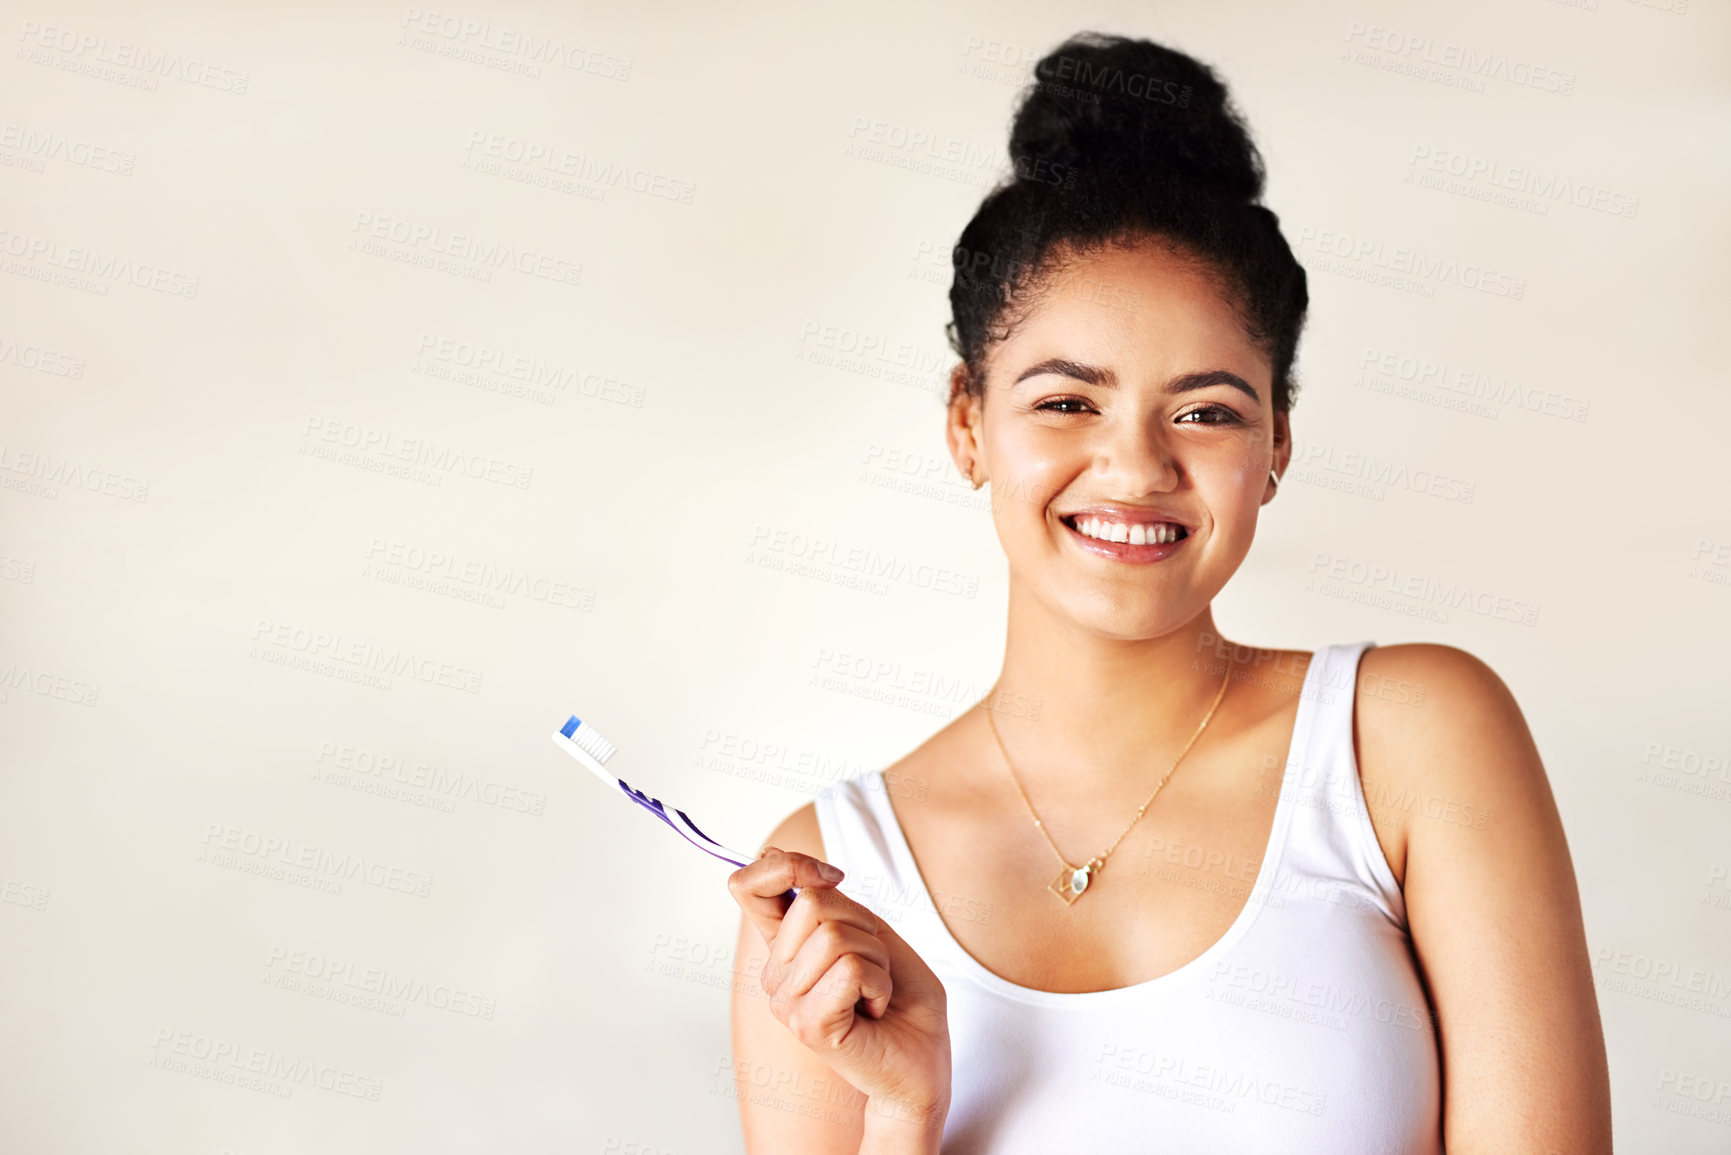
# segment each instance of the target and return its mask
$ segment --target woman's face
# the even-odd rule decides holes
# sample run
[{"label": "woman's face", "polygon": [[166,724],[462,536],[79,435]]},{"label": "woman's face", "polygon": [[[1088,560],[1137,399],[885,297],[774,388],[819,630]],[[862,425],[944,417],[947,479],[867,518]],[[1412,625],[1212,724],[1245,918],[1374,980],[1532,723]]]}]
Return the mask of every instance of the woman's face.
[{"label": "woman's face", "polygon": [[1283,472],[1290,453],[1286,416],[1272,409],[1272,366],[1248,338],[1231,308],[1198,268],[1157,243],[1109,247],[1069,260],[1051,277],[1014,333],[987,353],[984,399],[960,395],[951,403],[947,435],[958,465],[991,483],[994,522],[1016,585],[1050,609],[1106,636],[1134,640],[1169,634],[1202,613],[1248,554],[1260,506],[1273,495],[1269,469]]}]

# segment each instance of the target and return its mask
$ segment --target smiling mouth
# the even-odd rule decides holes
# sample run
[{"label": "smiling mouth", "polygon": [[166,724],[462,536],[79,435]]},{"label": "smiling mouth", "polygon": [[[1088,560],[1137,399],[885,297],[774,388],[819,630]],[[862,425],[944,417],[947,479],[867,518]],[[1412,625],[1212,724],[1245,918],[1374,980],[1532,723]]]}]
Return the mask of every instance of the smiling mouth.
[{"label": "smiling mouth", "polygon": [[1059,519],[1080,536],[1097,542],[1136,545],[1162,545],[1175,543],[1189,536],[1189,532],[1184,526],[1170,522],[1116,522],[1096,517],[1078,517],[1071,515]]}]

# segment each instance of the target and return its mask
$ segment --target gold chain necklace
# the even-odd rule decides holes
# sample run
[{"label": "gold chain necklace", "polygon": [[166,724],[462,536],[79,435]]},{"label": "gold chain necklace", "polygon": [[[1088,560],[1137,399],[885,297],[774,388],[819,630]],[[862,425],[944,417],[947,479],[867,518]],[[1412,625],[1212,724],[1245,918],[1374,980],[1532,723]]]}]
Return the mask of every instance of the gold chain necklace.
[{"label": "gold chain necklace", "polygon": [[1088,889],[1092,876],[1102,869],[1106,860],[1145,813],[1189,750],[1210,722],[1223,697],[1230,680],[1231,669],[1229,665],[1225,677],[1209,710],[1172,765],[1123,831],[1106,851],[1081,865],[1071,864],[1059,850],[1020,783],[997,729],[991,708],[986,706],[988,722],[1012,779],[1038,828],[1051,846],[1063,867],[1059,875],[1048,884],[1048,889],[1068,904],[1072,904]]}]

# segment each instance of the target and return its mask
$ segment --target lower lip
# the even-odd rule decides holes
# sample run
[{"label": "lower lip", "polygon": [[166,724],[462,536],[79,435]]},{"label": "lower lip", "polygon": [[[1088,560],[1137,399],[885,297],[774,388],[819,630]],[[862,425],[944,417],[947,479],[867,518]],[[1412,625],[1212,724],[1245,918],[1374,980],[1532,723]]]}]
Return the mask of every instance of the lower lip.
[{"label": "lower lip", "polygon": [[1152,563],[1168,558],[1181,549],[1190,541],[1193,535],[1189,534],[1174,542],[1159,544],[1135,544],[1106,541],[1086,536],[1064,522],[1060,521],[1065,531],[1083,548],[1089,552],[1121,562],[1132,563]]}]

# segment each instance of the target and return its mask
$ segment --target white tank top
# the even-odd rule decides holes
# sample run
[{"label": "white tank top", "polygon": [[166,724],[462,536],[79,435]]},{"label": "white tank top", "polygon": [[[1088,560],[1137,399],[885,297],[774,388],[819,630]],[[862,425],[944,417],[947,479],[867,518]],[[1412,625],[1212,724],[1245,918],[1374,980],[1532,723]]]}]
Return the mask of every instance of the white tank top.
[{"label": "white tank top", "polygon": [[[1019,986],[989,971],[962,948],[940,918],[888,799],[881,770],[848,779],[814,801],[827,859],[847,871],[841,889],[891,923],[937,974],[947,992],[954,1093],[941,1147],[945,1155],[1058,1155],[1069,1152],[1169,1152],[1175,1155],[1280,1155],[1286,1153],[1441,1155],[1441,1084],[1434,1021],[1414,964],[1403,899],[1369,821],[1353,748],[1351,727],[1358,660],[1373,641],[1317,649],[1306,674],[1267,849],[1245,906],[1223,937],[1189,963],[1154,980],[1102,992],[1056,993]],[[950,918],[990,916],[959,896],[942,896]]]}]

